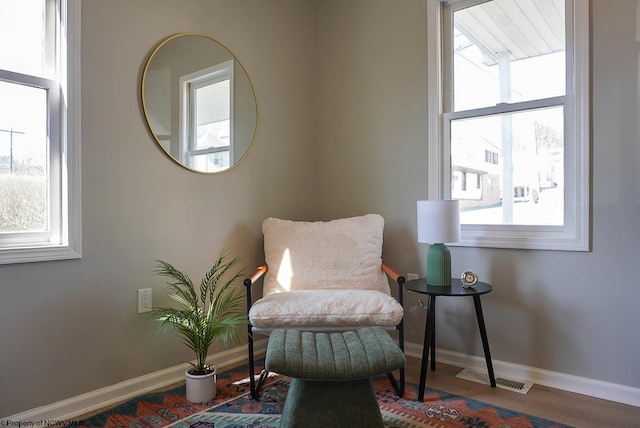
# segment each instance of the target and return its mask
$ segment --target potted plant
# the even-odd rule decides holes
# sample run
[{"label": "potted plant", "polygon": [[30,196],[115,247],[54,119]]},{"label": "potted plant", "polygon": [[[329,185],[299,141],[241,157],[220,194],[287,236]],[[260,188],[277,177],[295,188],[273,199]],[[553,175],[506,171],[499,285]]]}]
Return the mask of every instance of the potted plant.
[{"label": "potted plant", "polygon": [[229,258],[224,249],[202,280],[197,291],[189,276],[165,261],[157,260],[155,274],[169,278],[169,298],[177,303],[176,307],[156,308],[153,313],[155,319],[161,322],[163,328],[172,327],[183,341],[196,355],[195,362],[191,362],[192,367],[186,369],[186,395],[188,400],[194,402],[212,401],[216,394],[216,374],[215,367],[208,365],[206,361],[209,348],[216,340],[226,344],[239,341],[238,326],[248,324],[246,314],[242,307],[244,296],[243,291],[232,286],[244,273],[238,270],[235,274],[231,271],[240,261],[239,257]]}]

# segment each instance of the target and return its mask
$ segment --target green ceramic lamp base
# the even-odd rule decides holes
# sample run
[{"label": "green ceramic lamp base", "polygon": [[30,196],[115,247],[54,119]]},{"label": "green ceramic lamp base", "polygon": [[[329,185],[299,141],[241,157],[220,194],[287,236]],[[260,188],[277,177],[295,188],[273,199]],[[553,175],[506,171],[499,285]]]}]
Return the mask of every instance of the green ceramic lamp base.
[{"label": "green ceramic lamp base", "polygon": [[440,243],[430,245],[427,255],[426,281],[428,285],[443,286],[451,286],[451,257],[450,252],[446,245],[441,243]]}]

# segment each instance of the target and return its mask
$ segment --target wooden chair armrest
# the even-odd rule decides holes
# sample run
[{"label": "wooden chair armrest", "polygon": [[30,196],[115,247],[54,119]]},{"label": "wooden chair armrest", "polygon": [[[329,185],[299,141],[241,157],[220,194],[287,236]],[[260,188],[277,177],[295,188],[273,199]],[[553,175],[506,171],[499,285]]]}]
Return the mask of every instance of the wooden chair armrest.
[{"label": "wooden chair armrest", "polygon": [[[400,274],[393,268],[384,262],[382,262],[382,269],[385,273],[387,275],[397,283],[397,300],[401,306],[404,306],[403,288],[405,281],[405,277]],[[392,375],[390,377],[392,384],[400,396],[404,395],[405,379],[404,369],[400,369],[400,385],[398,385]],[[398,333],[398,345],[404,354],[404,315],[397,327]]]},{"label": "wooden chair armrest", "polygon": [[246,287],[250,287],[267,272],[268,268],[267,264],[263,264],[255,269],[249,276],[247,276],[243,283]]},{"label": "wooden chair armrest", "polygon": [[390,266],[384,262],[382,262],[382,268],[385,273],[394,281],[400,285],[402,285],[405,281],[405,277],[400,274],[394,269]]}]

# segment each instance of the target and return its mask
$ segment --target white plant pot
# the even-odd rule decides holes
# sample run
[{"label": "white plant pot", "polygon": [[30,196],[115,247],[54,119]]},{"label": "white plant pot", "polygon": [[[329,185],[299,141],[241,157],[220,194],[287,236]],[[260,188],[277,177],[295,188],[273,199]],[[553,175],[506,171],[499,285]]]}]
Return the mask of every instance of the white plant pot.
[{"label": "white plant pot", "polygon": [[216,373],[215,368],[212,372],[205,375],[196,375],[189,373],[192,369],[190,368],[185,371],[186,381],[186,399],[195,403],[199,403],[211,401],[216,397]]}]

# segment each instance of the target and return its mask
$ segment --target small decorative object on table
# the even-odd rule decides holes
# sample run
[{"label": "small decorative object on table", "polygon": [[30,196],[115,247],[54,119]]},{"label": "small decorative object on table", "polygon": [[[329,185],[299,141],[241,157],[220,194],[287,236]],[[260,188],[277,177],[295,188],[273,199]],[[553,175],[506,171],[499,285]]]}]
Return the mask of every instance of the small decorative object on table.
[{"label": "small decorative object on table", "polygon": [[461,280],[464,288],[474,288],[478,280],[478,275],[473,271],[469,269],[465,271],[464,271],[461,276]]}]

